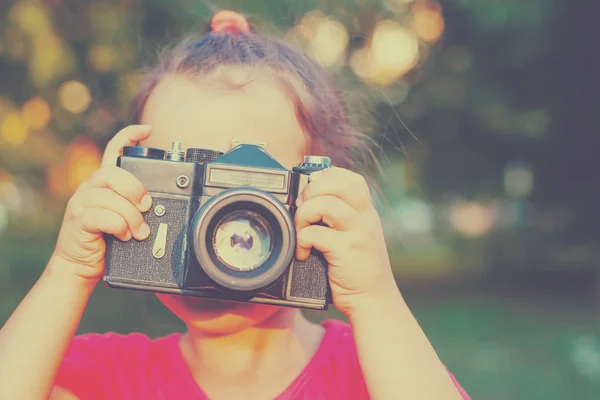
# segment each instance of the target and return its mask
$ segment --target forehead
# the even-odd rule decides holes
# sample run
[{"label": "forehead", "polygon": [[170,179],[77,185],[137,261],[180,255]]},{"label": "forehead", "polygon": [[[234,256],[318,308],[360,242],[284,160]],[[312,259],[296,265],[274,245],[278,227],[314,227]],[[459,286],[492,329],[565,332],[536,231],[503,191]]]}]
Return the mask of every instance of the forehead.
[{"label": "forehead", "polygon": [[140,123],[151,125],[153,134],[141,145],[168,149],[173,141],[181,141],[184,149],[191,147],[208,148],[225,152],[230,149],[233,140],[238,140],[242,143],[267,143],[267,151],[286,167],[290,168],[301,160],[306,151],[307,142],[305,133],[298,121],[295,106],[275,77],[266,75],[260,75],[249,81],[242,71],[231,71],[223,72],[227,81],[215,74],[198,79],[182,75],[168,75],[161,80],[151,93],[145,105]]}]

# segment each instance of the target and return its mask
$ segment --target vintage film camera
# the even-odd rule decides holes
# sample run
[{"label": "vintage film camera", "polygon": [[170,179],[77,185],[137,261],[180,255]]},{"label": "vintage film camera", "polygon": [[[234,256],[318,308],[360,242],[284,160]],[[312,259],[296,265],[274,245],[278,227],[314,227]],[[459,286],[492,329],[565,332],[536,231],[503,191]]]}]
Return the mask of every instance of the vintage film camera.
[{"label": "vintage film camera", "polygon": [[268,154],[262,146],[241,143],[225,154],[208,149],[190,148],[184,153],[179,142],[174,142],[170,151],[140,146],[126,146],[117,162],[118,166],[130,172],[140,180],[153,198],[152,208],[143,216],[152,231],[147,240],[123,242],[111,235],[107,235],[106,270],[103,281],[107,287],[196,296],[207,298],[277,305],[309,309],[326,310],[331,298],[327,275],[327,263],[320,252],[313,251],[307,260],[301,261],[295,259],[296,237],[294,218],[296,197],[307,184],[311,173],[331,166],[329,157],[307,156],[303,162],[289,171]]}]

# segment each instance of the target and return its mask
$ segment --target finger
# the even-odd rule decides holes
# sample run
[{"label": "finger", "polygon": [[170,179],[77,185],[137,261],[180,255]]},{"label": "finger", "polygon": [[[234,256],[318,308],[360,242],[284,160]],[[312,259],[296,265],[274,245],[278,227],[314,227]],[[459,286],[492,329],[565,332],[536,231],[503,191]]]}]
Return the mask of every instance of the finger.
[{"label": "finger", "polygon": [[304,228],[297,233],[297,241],[296,258],[299,260],[304,260],[309,256],[311,247],[319,251],[326,257],[336,249],[344,245],[346,232],[341,232],[322,225],[311,225]]},{"label": "finger", "polygon": [[340,168],[330,168],[310,174],[310,182],[305,188],[300,196],[300,203],[307,201],[312,198],[320,196],[329,195],[337,197],[347,203],[360,213],[368,211],[373,206],[369,188],[364,178],[360,175],[346,169]]},{"label": "finger", "polygon": [[308,226],[322,221],[331,228],[342,231],[348,231],[356,224],[360,216],[349,204],[337,197],[328,195],[311,198],[301,204],[298,208],[295,214],[295,224],[298,231]]},{"label": "finger", "polygon": [[96,188],[88,191],[87,198],[82,205],[84,208],[100,208],[109,210],[123,217],[127,223],[129,232],[138,240],[143,240],[148,237],[150,230],[139,210],[129,201],[112,190],[105,188]]},{"label": "finger", "polygon": [[142,212],[149,210],[152,204],[152,199],[141,182],[130,172],[116,166],[108,166],[100,169],[90,178],[86,184],[91,188],[108,188],[130,201],[134,205]]},{"label": "finger", "polygon": [[109,142],[106,147],[102,162],[102,166],[112,165],[116,165],[117,159],[122,153],[123,146],[132,146],[137,145],[138,142],[149,137],[151,133],[151,127],[148,125],[130,125],[118,132]]},{"label": "finger", "polygon": [[112,234],[123,241],[128,241],[132,237],[126,221],[123,217],[112,211],[101,208],[88,208],[83,211],[80,221],[81,221],[81,229],[86,232],[95,234],[102,233]]}]

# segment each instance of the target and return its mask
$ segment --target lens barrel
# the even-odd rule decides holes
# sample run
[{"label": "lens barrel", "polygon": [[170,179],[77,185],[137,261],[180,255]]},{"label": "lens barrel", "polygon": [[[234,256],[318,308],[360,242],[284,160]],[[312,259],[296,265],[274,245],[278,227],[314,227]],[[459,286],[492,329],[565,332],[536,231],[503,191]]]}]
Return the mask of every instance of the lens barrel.
[{"label": "lens barrel", "polygon": [[239,187],[225,190],[210,198],[194,215],[190,229],[190,245],[200,267],[208,277],[220,286],[227,289],[240,292],[257,291],[270,285],[282,276],[293,260],[296,244],[296,232],[292,217],[282,203],[270,193],[250,187]]}]

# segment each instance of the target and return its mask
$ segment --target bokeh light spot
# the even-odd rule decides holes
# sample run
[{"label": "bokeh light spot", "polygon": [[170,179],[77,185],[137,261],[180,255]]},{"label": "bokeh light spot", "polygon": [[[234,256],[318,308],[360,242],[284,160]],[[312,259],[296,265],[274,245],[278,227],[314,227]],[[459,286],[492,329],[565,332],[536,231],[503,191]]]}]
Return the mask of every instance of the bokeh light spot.
[{"label": "bokeh light spot", "polygon": [[23,31],[32,36],[41,35],[46,35],[50,33],[52,29],[52,20],[45,5],[35,1],[19,1],[14,3],[14,5],[11,11],[11,17]]},{"label": "bokeh light spot", "polygon": [[86,180],[100,167],[102,156],[101,151],[93,141],[86,137],[77,137],[67,148],[64,157],[60,159],[57,163],[50,166],[46,172],[47,186],[49,191],[54,197],[66,199],[72,195],[82,183]]},{"label": "bokeh light spot", "polygon": [[61,106],[72,113],[77,114],[84,112],[90,105],[92,99],[88,88],[82,83],[78,81],[67,81],[61,85],[58,92]]},{"label": "bokeh light spot", "polygon": [[71,50],[69,44],[60,37],[54,34],[43,35],[34,38],[28,64],[32,81],[37,87],[42,88],[55,80],[72,72],[75,68],[75,61]]},{"label": "bokeh light spot", "polygon": [[415,34],[395,21],[389,20],[383,20],[376,25],[369,47],[357,50],[352,56],[351,65],[355,73],[365,81],[380,85],[389,85],[404,75],[417,65],[419,57],[419,43]]},{"label": "bokeh light spot", "polygon": [[399,76],[405,73],[415,65],[419,54],[418,41],[414,34],[394,21],[383,21],[376,26],[373,37],[372,48],[373,58],[378,70],[391,75]]},{"label": "bokeh light spot", "polygon": [[457,233],[465,237],[474,238],[480,237],[489,232],[496,222],[497,213],[495,208],[478,202],[468,202],[457,204],[450,208],[449,219],[451,225]]},{"label": "bokeh light spot", "polygon": [[110,47],[102,45],[98,45],[93,47],[92,47],[89,53],[88,60],[90,65],[96,72],[103,73],[109,72],[113,69],[115,62],[115,53]]},{"label": "bokeh light spot", "polygon": [[49,122],[51,118],[51,113],[50,108],[47,102],[42,98],[38,97],[34,97],[29,100],[23,105],[22,110],[22,118],[25,123],[32,128],[38,130],[45,128]]},{"label": "bokeh light spot", "polygon": [[101,163],[102,155],[100,151],[94,142],[88,138],[80,137],[68,146],[65,156],[69,173],[69,178],[68,182],[70,190],[73,192],[99,168]]},{"label": "bokeh light spot", "polygon": [[302,46],[315,60],[325,67],[332,67],[340,64],[344,60],[349,40],[349,35],[345,25],[336,19],[328,16],[318,10],[312,10],[304,15],[300,23],[288,32],[286,36],[286,40],[291,43],[296,43],[298,40]]},{"label": "bokeh light spot", "polygon": [[4,118],[0,127],[0,132],[4,141],[13,146],[18,146],[24,143],[27,138],[28,134],[28,127],[26,123],[17,112],[9,112]]},{"label": "bokeh light spot", "polygon": [[337,20],[331,18],[327,18],[322,20],[318,26],[310,46],[313,57],[319,62],[326,67],[331,67],[341,62],[344,58],[349,38],[348,33],[345,26]]},{"label": "bokeh light spot", "polygon": [[517,198],[526,197],[532,192],[534,184],[534,174],[532,168],[528,165],[524,163],[510,163],[505,167],[504,176],[504,184],[506,193],[511,197]]},{"label": "bokeh light spot", "polygon": [[445,25],[444,20],[439,8],[431,8],[417,7],[413,14],[412,25],[413,29],[421,39],[429,43],[433,43],[439,40],[444,31]]}]

